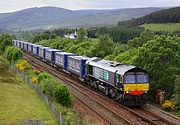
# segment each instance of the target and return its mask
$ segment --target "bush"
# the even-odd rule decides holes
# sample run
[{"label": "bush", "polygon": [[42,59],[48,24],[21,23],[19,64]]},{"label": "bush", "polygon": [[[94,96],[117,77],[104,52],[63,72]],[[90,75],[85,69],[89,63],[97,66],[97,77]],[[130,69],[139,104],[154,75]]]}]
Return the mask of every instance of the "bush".
[{"label": "bush", "polygon": [[14,63],[15,62],[21,58],[22,58],[22,53],[21,49],[13,46],[8,46],[5,51],[5,58],[9,60],[11,62],[9,63]]},{"label": "bush", "polygon": [[37,76],[42,72],[38,70],[33,70],[33,73]]},{"label": "bush", "polygon": [[175,97],[177,104],[177,110],[180,111],[180,77],[179,74],[175,80]]},{"label": "bush", "polygon": [[30,67],[30,66],[28,62],[24,60],[19,61],[16,65],[16,66],[19,70],[24,71],[31,68]]},{"label": "bush", "polygon": [[70,92],[69,91],[67,87],[66,86],[61,84],[54,79],[47,73],[43,73],[39,74],[37,78],[38,84],[43,93],[44,93],[48,95],[52,98],[52,97],[56,99],[58,103],[62,104],[64,106],[68,106],[66,107],[70,106],[71,102]]},{"label": "bush", "polygon": [[32,70],[31,66],[29,69],[24,72],[24,73],[30,77],[30,78],[35,77],[37,77]]},{"label": "bush", "polygon": [[36,84],[37,82],[37,77],[32,77],[31,80],[33,84]]},{"label": "bush", "polygon": [[167,110],[174,110],[175,108],[175,102],[174,101],[166,100],[162,105],[163,108]]},{"label": "bush", "polygon": [[64,106],[68,106],[66,107],[70,106],[71,102],[71,100],[70,93],[68,89],[65,85],[58,84],[55,88],[53,92],[53,96],[54,96],[58,103],[62,104]]},{"label": "bush", "polygon": [[7,46],[12,46],[12,36],[8,34],[3,34],[1,35],[0,36],[0,51],[3,52],[4,52]]},{"label": "bush", "polygon": [[53,96],[53,92],[55,88],[58,84],[57,81],[56,81],[51,78],[47,78],[43,80],[42,80],[39,85],[40,89],[41,87],[42,92],[50,96],[51,98]]},{"label": "bush", "polygon": [[66,111],[64,119],[65,124],[72,125],[80,125],[80,122],[78,118],[78,114],[72,111],[73,110],[69,110],[67,111]]},{"label": "bush", "polygon": [[109,55],[103,58],[106,60],[114,60],[116,56],[112,55]]},{"label": "bush", "polygon": [[37,78],[37,83],[40,84],[42,80],[44,80],[48,78],[52,78],[51,77],[48,73],[44,72],[43,72],[39,74]]}]

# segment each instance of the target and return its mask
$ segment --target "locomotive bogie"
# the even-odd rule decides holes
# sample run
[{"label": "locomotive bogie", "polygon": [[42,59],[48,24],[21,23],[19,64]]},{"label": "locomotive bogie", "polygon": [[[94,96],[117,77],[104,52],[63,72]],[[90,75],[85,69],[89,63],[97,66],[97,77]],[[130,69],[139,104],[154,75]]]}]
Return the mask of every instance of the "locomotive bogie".
[{"label": "locomotive bogie", "polygon": [[148,99],[148,95],[147,94],[137,95],[131,95],[127,94],[125,95],[124,96],[124,104],[127,106],[141,106],[145,105]]}]

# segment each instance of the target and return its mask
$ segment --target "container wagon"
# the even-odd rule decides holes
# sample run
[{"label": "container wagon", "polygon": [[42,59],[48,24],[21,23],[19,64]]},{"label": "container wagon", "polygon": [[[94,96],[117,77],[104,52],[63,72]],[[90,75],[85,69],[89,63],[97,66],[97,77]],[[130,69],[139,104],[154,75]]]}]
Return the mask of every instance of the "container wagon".
[{"label": "container wagon", "polygon": [[62,68],[62,69],[66,71],[67,69],[67,65],[68,61],[67,61],[69,56],[75,56],[76,54],[65,52],[56,52],[55,55],[55,65],[57,65],[57,66]]},{"label": "container wagon", "polygon": [[55,53],[58,52],[64,52],[61,50],[54,49],[48,48],[50,49],[46,49],[45,54],[46,52],[45,56],[45,60],[52,64],[56,63],[55,62]]},{"label": "container wagon", "polygon": [[68,56],[68,61],[67,68],[68,72],[69,72],[77,77],[81,80],[84,81],[86,74],[86,61],[91,58],[83,56]]}]

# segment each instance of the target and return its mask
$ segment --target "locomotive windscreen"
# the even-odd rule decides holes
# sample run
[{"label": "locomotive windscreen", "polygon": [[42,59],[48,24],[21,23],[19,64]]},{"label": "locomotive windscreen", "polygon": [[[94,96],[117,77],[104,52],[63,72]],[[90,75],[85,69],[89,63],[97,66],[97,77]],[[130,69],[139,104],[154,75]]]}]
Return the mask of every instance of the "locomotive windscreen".
[{"label": "locomotive windscreen", "polygon": [[139,74],[135,77],[137,77],[137,83],[148,83],[148,75],[144,74],[143,75]]},{"label": "locomotive windscreen", "polygon": [[128,74],[124,76],[124,83],[148,83],[148,75],[146,74]]}]

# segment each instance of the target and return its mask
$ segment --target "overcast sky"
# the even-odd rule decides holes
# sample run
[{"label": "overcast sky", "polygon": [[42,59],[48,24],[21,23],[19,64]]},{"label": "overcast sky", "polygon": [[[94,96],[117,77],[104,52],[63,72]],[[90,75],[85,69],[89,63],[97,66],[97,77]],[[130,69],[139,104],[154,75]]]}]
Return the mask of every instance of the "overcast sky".
[{"label": "overcast sky", "polygon": [[180,6],[180,0],[1,0],[0,5],[0,13],[11,12],[17,11],[20,10],[27,8],[34,7],[53,6],[58,7],[65,8],[73,10],[86,9],[111,9],[124,8],[128,8],[147,7],[163,7],[176,6]]}]

